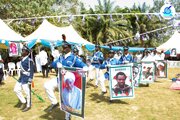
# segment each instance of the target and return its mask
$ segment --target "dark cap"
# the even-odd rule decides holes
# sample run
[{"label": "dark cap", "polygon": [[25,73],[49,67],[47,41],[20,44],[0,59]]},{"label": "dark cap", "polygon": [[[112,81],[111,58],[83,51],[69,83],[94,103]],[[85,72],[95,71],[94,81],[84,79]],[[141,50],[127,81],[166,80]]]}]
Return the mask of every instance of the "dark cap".
[{"label": "dark cap", "polygon": [[100,48],[100,45],[95,45],[96,48]]},{"label": "dark cap", "polygon": [[73,52],[78,52],[79,51],[75,46],[73,49]]},{"label": "dark cap", "polygon": [[67,47],[71,48],[71,43],[70,45],[67,41],[63,41],[62,43],[62,47]]},{"label": "dark cap", "polygon": [[24,45],[22,49],[23,50],[27,51],[29,54],[31,51],[28,47]]},{"label": "dark cap", "polygon": [[110,52],[108,53],[115,53],[112,49],[108,51]]},{"label": "dark cap", "polygon": [[124,50],[128,50],[130,48],[128,46],[124,46],[123,48]]}]

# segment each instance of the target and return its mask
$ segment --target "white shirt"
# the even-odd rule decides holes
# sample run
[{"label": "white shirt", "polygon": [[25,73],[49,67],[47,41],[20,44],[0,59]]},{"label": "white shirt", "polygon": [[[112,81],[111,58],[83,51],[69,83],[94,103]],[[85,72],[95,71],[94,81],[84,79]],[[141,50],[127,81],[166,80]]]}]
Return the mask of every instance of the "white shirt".
[{"label": "white shirt", "polygon": [[115,58],[118,60],[120,59],[122,55],[121,54],[117,55],[119,54],[115,54],[114,57]]},{"label": "white shirt", "polygon": [[42,50],[39,54],[40,60],[40,64],[42,65],[46,65],[48,61],[47,62],[48,57],[46,51]]},{"label": "white shirt", "polygon": [[52,55],[54,58],[54,60],[58,59],[60,55],[59,51],[55,49],[55,50],[52,51]]},{"label": "white shirt", "polygon": [[156,54],[154,57],[155,60],[162,60],[162,59],[160,54]]},{"label": "white shirt", "polygon": [[69,53],[65,54],[64,57],[65,59],[72,54],[71,53],[70,51]]},{"label": "white shirt", "polygon": [[149,54],[148,56],[144,56],[142,60],[140,61],[145,62],[149,62],[147,61],[152,62],[150,61],[154,62],[155,61],[154,57],[153,57]]},{"label": "white shirt", "polygon": [[165,56],[164,52],[163,54],[162,52],[161,55],[160,55],[162,60],[164,60]]},{"label": "white shirt", "polygon": [[137,62],[140,62],[142,58],[142,54],[138,54],[136,55],[137,59]]}]

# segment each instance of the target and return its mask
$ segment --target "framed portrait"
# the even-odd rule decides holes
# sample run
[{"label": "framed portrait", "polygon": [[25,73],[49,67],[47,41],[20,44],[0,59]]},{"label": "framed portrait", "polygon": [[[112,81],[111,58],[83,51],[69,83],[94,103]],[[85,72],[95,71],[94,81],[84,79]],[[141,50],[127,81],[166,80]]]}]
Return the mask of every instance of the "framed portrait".
[{"label": "framed portrait", "polygon": [[170,51],[170,56],[172,57],[176,57],[177,55],[177,53],[176,48],[172,48]]},{"label": "framed portrait", "polygon": [[156,72],[156,76],[159,78],[167,78],[167,61],[161,60],[159,60],[155,62]]},{"label": "framed portrait", "polygon": [[132,67],[133,75],[133,82],[135,87],[138,87],[140,82],[141,70],[142,68],[140,63],[134,63]]},{"label": "framed portrait", "polygon": [[135,94],[134,96],[134,87],[133,80],[132,69],[132,65],[114,65],[116,66],[111,66],[109,69],[110,73],[109,80],[110,78],[109,82],[110,96],[110,100],[117,99],[123,99],[130,98],[134,98]]},{"label": "framed portrait", "polygon": [[9,56],[11,57],[15,56],[19,56],[20,54],[20,44],[18,43],[13,42],[9,42]]},{"label": "framed portrait", "polygon": [[142,62],[141,65],[142,69],[141,67],[142,71],[141,69],[141,74],[140,83],[150,83],[154,82],[155,78],[155,67],[154,62]]},{"label": "framed portrait", "polygon": [[59,76],[58,85],[59,83],[60,95],[60,109],[63,111],[70,113],[72,115],[84,118],[84,109],[85,93],[85,89],[86,79],[85,72],[81,71],[83,70],[78,70],[75,68],[65,68],[61,69],[57,69],[59,70],[58,74]]}]

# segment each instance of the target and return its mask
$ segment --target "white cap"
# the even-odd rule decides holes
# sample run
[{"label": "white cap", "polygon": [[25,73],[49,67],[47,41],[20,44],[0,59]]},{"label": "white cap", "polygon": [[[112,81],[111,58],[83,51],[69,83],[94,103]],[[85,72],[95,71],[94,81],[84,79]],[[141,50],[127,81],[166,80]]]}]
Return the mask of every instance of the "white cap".
[{"label": "white cap", "polygon": [[160,62],[158,62],[156,66],[158,67],[159,65],[164,66],[164,63]]},{"label": "white cap", "polygon": [[69,81],[74,83],[75,81],[75,75],[71,72],[69,72],[67,71],[64,76],[64,82],[66,82],[66,80],[70,80]]}]

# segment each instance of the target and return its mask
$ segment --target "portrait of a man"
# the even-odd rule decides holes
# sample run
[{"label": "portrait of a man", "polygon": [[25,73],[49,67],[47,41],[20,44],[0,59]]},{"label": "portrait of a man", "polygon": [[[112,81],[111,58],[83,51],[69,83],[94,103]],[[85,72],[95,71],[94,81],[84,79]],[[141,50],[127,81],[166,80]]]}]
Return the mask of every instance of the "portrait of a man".
[{"label": "portrait of a man", "polygon": [[156,64],[156,73],[157,77],[167,77],[167,63],[163,61],[158,61]]},{"label": "portrait of a man", "polygon": [[141,76],[140,83],[150,83],[154,82],[155,78],[155,64],[152,62],[144,62],[142,63],[142,67]]},{"label": "portrait of a man", "polygon": [[176,49],[175,48],[171,49],[170,57],[171,56],[172,57],[176,57],[177,53],[176,55]]},{"label": "portrait of a man", "polygon": [[137,65],[132,66],[133,74],[134,86],[137,87],[139,86],[140,74],[141,68],[141,64],[137,64]]},{"label": "portrait of a man", "polygon": [[75,112],[79,110],[81,110],[82,104],[82,92],[78,87],[74,85],[75,81],[75,77],[74,73],[70,72],[67,71],[64,76],[64,82],[65,84],[64,88],[62,92],[62,107],[63,109],[71,112]]},{"label": "portrait of a man", "polygon": [[9,56],[17,56],[18,54],[18,43],[10,42],[9,49]]},{"label": "portrait of a man", "polygon": [[125,82],[127,78],[127,77],[124,72],[118,72],[115,77],[117,82],[113,88],[112,87],[115,96],[129,96],[130,95],[132,91],[132,87],[126,84],[125,83]]}]

